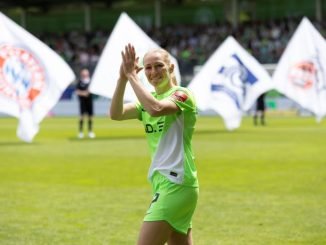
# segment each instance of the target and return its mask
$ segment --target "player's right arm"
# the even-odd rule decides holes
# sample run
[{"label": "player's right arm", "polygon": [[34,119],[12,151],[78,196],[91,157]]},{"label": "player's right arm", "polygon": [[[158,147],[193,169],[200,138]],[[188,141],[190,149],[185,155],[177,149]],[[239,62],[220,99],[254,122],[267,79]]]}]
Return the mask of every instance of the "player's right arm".
[{"label": "player's right arm", "polygon": [[130,119],[137,119],[138,117],[138,111],[135,103],[128,103],[124,104],[123,102],[123,98],[128,80],[127,79],[122,70],[120,68],[120,76],[118,80],[116,88],[112,98],[110,110],[109,115],[112,120],[118,120],[118,121]]},{"label": "player's right arm", "polygon": [[79,96],[86,97],[90,94],[88,93],[90,92],[82,90],[78,89],[76,89],[76,94]]}]

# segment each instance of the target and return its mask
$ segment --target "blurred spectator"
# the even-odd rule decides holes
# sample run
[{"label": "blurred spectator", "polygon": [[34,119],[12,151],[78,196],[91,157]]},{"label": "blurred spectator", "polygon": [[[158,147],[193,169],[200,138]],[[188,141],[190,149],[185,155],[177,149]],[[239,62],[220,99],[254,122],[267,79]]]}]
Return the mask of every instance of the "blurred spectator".
[{"label": "blurred spectator", "polygon": [[92,95],[89,90],[89,86],[91,81],[90,77],[90,73],[88,69],[87,68],[83,68],[82,70],[81,68],[79,80],[76,87],[76,93],[78,96],[80,109],[79,107],[80,112],[80,116],[78,124],[79,127],[78,138],[83,138],[84,136],[83,130],[84,122],[87,117],[88,121],[88,137],[94,139],[95,135],[93,131],[93,100]]},{"label": "blurred spectator", "polygon": [[254,125],[257,126],[258,124],[258,119],[261,125],[265,125],[265,102],[264,100],[265,96],[265,92],[258,97],[256,104],[256,108],[253,119],[254,119]]}]

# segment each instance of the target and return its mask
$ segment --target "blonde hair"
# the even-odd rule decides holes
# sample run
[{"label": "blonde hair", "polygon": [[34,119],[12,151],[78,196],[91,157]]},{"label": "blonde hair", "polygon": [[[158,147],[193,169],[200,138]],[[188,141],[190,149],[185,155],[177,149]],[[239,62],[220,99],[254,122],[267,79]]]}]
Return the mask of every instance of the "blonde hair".
[{"label": "blonde hair", "polygon": [[[158,49],[153,49],[147,52],[144,56],[143,61],[149,53],[153,53],[157,52],[161,54],[165,63],[170,67],[172,63],[171,62],[171,57],[170,53],[166,50],[162,48],[156,48]],[[175,73],[174,68],[173,70],[170,74],[171,80],[173,84],[174,85],[178,85],[178,84]]]}]

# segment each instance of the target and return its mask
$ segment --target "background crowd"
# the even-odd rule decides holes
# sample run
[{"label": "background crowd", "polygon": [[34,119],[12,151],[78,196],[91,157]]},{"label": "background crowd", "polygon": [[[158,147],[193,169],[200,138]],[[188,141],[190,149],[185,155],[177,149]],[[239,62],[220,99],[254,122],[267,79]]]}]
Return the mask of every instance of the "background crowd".
[{"label": "background crowd", "polygon": [[[293,33],[303,17],[293,17],[264,21],[249,21],[238,24],[237,28],[233,28],[229,23],[218,23],[206,25],[171,25],[162,27],[158,29],[152,29],[144,30],[157,44],[166,49],[179,61],[181,76],[192,76],[194,72],[194,67],[198,65],[202,65],[209,57],[229,35],[233,35],[241,45],[255,57],[261,64],[272,63],[277,63]],[[88,67],[92,73],[96,66],[102,51],[110,35],[110,30],[95,30],[91,32],[72,31],[64,33],[41,33],[36,35],[63,57],[71,66],[77,74],[81,67]],[[326,28],[324,23],[311,20],[322,35],[326,34]]]}]

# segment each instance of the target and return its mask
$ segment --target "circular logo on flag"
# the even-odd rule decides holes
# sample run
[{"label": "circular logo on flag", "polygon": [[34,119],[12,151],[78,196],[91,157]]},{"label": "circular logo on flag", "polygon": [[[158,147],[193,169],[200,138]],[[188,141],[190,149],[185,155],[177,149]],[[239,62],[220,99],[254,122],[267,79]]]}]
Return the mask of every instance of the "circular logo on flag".
[{"label": "circular logo on flag", "polygon": [[25,49],[11,45],[0,45],[0,94],[1,94],[20,103],[21,106],[25,107],[29,107],[32,103],[39,95],[45,86],[45,72],[39,61],[35,57],[33,54]]},{"label": "circular logo on flag", "polygon": [[317,70],[314,63],[310,61],[305,61],[297,63],[290,68],[289,77],[290,81],[296,86],[304,89],[308,89],[311,88],[314,83],[316,79]]}]

